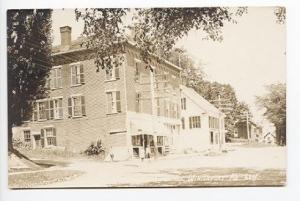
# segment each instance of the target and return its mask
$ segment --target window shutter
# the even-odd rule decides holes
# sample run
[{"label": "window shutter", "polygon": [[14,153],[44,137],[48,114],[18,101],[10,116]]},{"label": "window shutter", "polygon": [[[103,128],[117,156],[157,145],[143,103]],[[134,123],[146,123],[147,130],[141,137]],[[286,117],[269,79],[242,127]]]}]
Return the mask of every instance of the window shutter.
[{"label": "window shutter", "polygon": [[136,99],[135,110],[136,112],[140,112],[140,106],[139,108],[140,102],[140,93],[136,93]]},{"label": "window shutter", "polygon": [[84,73],[83,64],[80,64],[80,83],[84,83],[85,81],[84,77]]},{"label": "window shutter", "polygon": [[71,117],[72,117],[72,98],[68,98],[68,116]]},{"label": "window shutter", "polygon": [[85,97],[83,96],[81,96],[81,100],[82,114],[84,116],[86,116],[85,101]]},{"label": "window shutter", "polygon": [[120,70],[119,66],[116,66],[114,70],[115,70],[115,79],[119,79],[120,78],[120,74],[119,70]]},{"label": "window shutter", "polygon": [[76,71],[75,66],[72,65],[71,68],[71,85],[75,85],[76,83]]},{"label": "window shutter", "polygon": [[62,99],[58,99],[58,105],[59,109],[58,107],[59,118],[63,118],[63,110],[62,103]]},{"label": "window shutter", "polygon": [[54,117],[54,101],[52,100],[50,100],[49,107],[49,119],[53,119]]},{"label": "window shutter", "polygon": [[58,84],[58,88],[61,88],[62,86],[62,68],[58,68],[58,76],[57,80]]},{"label": "window shutter", "polygon": [[116,93],[116,97],[117,111],[118,112],[120,113],[121,111],[121,106],[120,95],[120,91],[117,91]]},{"label": "window shutter", "polygon": [[41,129],[41,138],[40,136],[41,142],[41,146],[44,147],[45,145],[44,141],[45,139],[44,133],[44,129]]},{"label": "window shutter", "polygon": [[192,119],[193,118],[189,117],[189,127],[191,130],[192,126]]},{"label": "window shutter", "polygon": [[45,102],[45,107],[46,119],[49,120],[50,118],[50,111],[49,104],[49,100],[48,100],[46,101]]}]

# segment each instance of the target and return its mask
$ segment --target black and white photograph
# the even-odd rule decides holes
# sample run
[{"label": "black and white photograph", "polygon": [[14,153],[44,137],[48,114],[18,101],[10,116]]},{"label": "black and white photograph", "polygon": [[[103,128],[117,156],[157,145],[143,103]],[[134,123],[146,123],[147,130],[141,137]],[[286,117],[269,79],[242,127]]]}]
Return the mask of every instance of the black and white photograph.
[{"label": "black and white photograph", "polygon": [[165,7],[137,8],[7,9],[7,63],[8,185],[9,189],[52,188],[193,187],[286,186],[286,155],[287,151],[286,126],[286,8],[278,6],[245,7]]}]

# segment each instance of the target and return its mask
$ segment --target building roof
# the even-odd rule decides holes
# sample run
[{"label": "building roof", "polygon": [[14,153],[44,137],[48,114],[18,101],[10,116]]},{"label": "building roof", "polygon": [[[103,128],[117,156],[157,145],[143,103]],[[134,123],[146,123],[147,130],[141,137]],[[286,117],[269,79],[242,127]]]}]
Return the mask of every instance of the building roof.
[{"label": "building roof", "polygon": [[182,92],[188,97],[196,104],[204,110],[205,112],[209,113],[213,113],[217,115],[220,115],[225,116],[225,114],[223,113],[217,108],[212,104],[209,102],[199,94],[193,89],[189,87],[187,87],[183,85],[181,85]]},{"label": "building roof", "polygon": [[[56,58],[60,58],[66,56],[68,59],[67,63],[68,61],[69,63],[72,59],[76,60],[80,59],[78,57],[79,52],[85,51],[92,52],[92,50],[89,50],[81,45],[84,41],[84,37],[79,37],[76,39],[71,41],[71,45],[68,47],[67,48],[61,45],[57,45],[52,47],[52,56]],[[165,64],[179,71],[183,70],[182,69],[169,61],[164,59],[163,62]],[[132,41],[129,40],[123,43],[131,48],[138,49]],[[153,56],[154,58],[158,57],[155,55],[150,55]]]}]

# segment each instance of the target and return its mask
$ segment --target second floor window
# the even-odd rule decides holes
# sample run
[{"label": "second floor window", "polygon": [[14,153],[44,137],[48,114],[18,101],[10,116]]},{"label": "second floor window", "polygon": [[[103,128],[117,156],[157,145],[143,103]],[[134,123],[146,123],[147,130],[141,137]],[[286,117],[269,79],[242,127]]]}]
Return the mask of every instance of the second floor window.
[{"label": "second floor window", "polygon": [[50,83],[50,88],[53,89],[62,88],[62,67],[55,67],[51,70]]},{"label": "second floor window", "polygon": [[46,102],[48,101],[42,101],[37,103],[38,115],[38,120],[44,120],[48,119],[46,117]]},{"label": "second floor window", "polygon": [[63,111],[62,98],[57,98],[53,99],[41,100],[33,103],[33,106],[32,119],[34,121],[50,120],[55,119],[62,119],[63,117]]},{"label": "second floor window", "polygon": [[85,80],[84,82],[84,71],[83,64],[79,63],[75,64],[72,64],[71,67],[71,85],[74,86],[84,84]]},{"label": "second floor window", "polygon": [[107,100],[107,113],[109,114],[116,113],[120,113],[121,111],[121,104],[120,95],[120,91],[108,91],[110,92],[106,92]]},{"label": "second floor window", "polygon": [[64,99],[60,98],[58,98],[56,99],[50,100],[49,105],[50,115],[50,119],[62,119],[63,117],[63,111],[62,100]]},{"label": "second floor window", "polygon": [[68,99],[68,113],[69,117],[79,117],[86,116],[85,103],[85,97],[81,95],[75,95],[77,96],[73,96]]}]

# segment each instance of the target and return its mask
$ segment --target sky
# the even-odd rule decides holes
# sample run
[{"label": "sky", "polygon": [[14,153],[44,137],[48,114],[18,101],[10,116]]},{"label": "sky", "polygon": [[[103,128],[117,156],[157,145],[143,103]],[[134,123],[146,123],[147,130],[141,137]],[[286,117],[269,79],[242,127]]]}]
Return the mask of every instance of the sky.
[{"label": "sky", "polygon": [[[175,46],[185,48],[195,61],[203,64],[202,67],[207,76],[206,80],[216,81],[222,83],[230,84],[235,90],[238,100],[246,102],[250,107],[256,121],[263,121],[262,115],[263,111],[258,109],[255,104],[255,96],[260,96],[266,93],[264,86],[268,84],[285,82],[286,78],[285,59],[285,48],[286,43],[285,30],[285,25],[276,23],[273,7],[249,7],[248,13],[237,19],[238,24],[226,23],[223,29],[223,42],[216,42],[209,40],[203,40],[203,33],[200,31],[190,31],[188,35],[179,41]],[[53,15],[53,26],[54,46],[60,43],[59,27],[67,25],[72,27],[72,39],[76,39],[80,35],[84,25],[81,21],[77,22],[73,10],[54,10]]]}]

